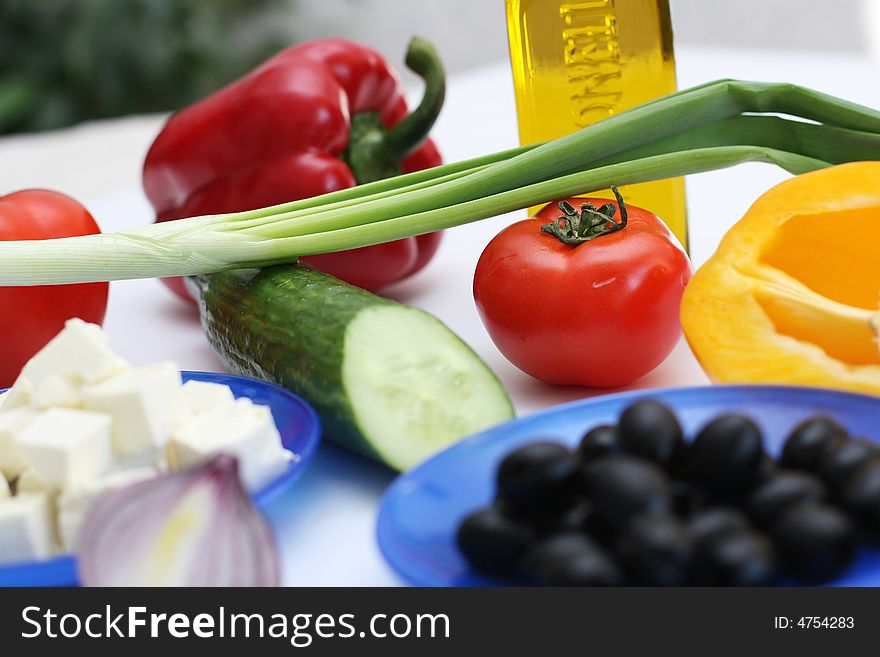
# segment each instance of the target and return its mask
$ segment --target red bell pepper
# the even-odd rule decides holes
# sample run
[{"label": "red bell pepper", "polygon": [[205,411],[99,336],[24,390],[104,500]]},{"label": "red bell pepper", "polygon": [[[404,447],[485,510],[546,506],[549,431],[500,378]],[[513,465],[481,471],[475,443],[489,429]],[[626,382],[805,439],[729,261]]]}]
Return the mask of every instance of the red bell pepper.
[{"label": "red bell pepper", "polygon": [[[417,38],[411,42],[405,63],[426,81],[422,103],[409,115],[397,75],[376,51],[348,41],[333,39],[304,43],[282,51],[244,77],[171,117],[149,150],[143,170],[143,186],[160,222],[199,215],[248,210],[309,197],[442,163],[438,150],[427,135],[441,108],[445,91],[444,70],[431,44]],[[366,289],[376,289],[415,273],[427,264],[439,246],[440,232],[364,248],[302,258],[324,271]],[[168,279],[169,286],[181,296],[190,298],[180,279]]]}]

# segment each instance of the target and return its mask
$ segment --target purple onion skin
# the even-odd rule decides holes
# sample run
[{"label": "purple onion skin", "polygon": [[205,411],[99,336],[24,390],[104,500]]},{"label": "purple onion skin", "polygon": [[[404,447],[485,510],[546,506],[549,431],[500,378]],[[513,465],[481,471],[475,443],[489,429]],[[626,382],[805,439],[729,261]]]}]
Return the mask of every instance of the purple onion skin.
[{"label": "purple onion skin", "polygon": [[[280,569],[278,551],[270,525],[252,503],[239,478],[237,458],[227,454],[219,454],[204,464],[186,472],[166,474],[113,491],[100,497],[88,514],[80,530],[76,552],[80,581],[83,586],[246,586],[267,587],[280,585]],[[184,534],[188,530],[196,531],[195,542],[190,547],[168,543],[168,522],[174,515],[178,525],[170,534]],[[181,507],[181,503],[192,504],[193,496],[204,495],[203,512],[211,517],[201,517],[202,509]]]}]

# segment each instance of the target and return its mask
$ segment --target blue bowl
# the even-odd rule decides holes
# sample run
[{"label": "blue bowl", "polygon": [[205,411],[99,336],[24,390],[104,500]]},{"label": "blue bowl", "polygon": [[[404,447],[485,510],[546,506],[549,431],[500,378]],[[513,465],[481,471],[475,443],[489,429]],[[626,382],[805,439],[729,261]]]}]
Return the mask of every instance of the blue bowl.
[{"label": "blue bowl", "polygon": [[[749,416],[763,429],[767,452],[777,456],[791,429],[802,420],[818,414],[832,416],[854,435],[862,435],[880,443],[880,398],[823,389],[773,386],[709,386],[705,387],[647,390],[610,395],[562,405],[518,420],[509,421],[458,443],[393,481],[385,495],[379,513],[377,533],[380,548],[388,562],[408,582],[422,586],[490,586],[502,584],[471,571],[455,546],[455,532],[465,515],[491,502],[494,492],[494,476],[499,462],[512,449],[540,439],[555,439],[574,447],[587,429],[601,423],[615,423],[624,407],[639,399],[654,398],[674,408],[688,437],[716,415],[733,411]],[[831,586],[880,586],[880,549],[863,549],[850,569]]]},{"label": "blue bowl", "polygon": [[[183,381],[195,380],[228,385],[236,398],[250,398],[255,404],[269,405],[284,447],[300,457],[289,463],[287,467],[279,476],[253,495],[254,503],[263,508],[294,482],[305,470],[314,455],[320,440],[321,428],[319,420],[313,408],[300,397],[274,384],[239,376],[207,372],[193,372],[183,371],[182,376]],[[72,556],[62,556],[48,560],[0,565],[0,586],[73,586],[79,584],[75,561]]]}]

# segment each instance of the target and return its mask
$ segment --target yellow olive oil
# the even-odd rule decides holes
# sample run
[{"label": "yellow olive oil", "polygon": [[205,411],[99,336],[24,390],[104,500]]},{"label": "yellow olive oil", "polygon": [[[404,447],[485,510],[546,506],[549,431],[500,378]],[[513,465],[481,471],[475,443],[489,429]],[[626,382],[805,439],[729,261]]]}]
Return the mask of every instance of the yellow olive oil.
[{"label": "yellow olive oil", "polygon": [[[677,87],[668,0],[593,0],[577,2],[554,0],[506,0],[510,51],[518,114],[520,142],[527,144],[559,137],[608,117],[622,110],[674,91]],[[639,184],[621,188],[625,201],[653,212],[662,218],[683,244],[687,246],[686,202],[683,178]]]}]

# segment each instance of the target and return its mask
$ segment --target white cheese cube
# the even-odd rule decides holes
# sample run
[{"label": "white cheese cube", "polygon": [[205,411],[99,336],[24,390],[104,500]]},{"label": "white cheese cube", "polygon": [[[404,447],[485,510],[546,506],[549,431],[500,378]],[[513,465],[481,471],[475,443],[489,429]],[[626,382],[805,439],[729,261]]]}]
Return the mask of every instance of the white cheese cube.
[{"label": "white cheese cube", "polygon": [[11,563],[49,558],[53,551],[53,525],[50,513],[48,496],[44,494],[23,494],[0,501],[0,562]]},{"label": "white cheese cube", "polygon": [[290,451],[284,448],[280,444],[276,447],[270,448],[261,453],[258,467],[260,479],[255,483],[257,484],[248,490],[254,491],[266,485],[281,474],[289,465],[291,461],[299,460],[297,456]]},{"label": "white cheese cube", "polygon": [[110,472],[114,472],[147,467],[152,468],[158,471],[168,471],[167,456],[164,449],[152,449],[148,450],[121,456],[113,455],[113,461]]},{"label": "white cheese cube", "polygon": [[53,491],[48,485],[39,478],[31,468],[25,468],[18,477],[15,484],[16,494],[29,493],[49,493]]},{"label": "white cheese cube", "polygon": [[220,405],[234,402],[235,398],[230,388],[225,385],[194,380],[190,380],[183,384],[178,402],[178,407],[172,423],[172,431],[190,420],[193,416]]},{"label": "white cheese cube", "polygon": [[73,380],[88,383],[96,383],[130,368],[129,364],[110,350],[106,336],[99,326],[85,322],[79,319],[71,319],[66,322],[65,328],[41,349],[22,369],[19,379],[29,381],[36,389],[51,375],[61,375]]},{"label": "white cheese cube", "polygon": [[185,407],[195,415],[220,405],[229,402],[233,402],[235,398],[230,388],[225,385],[195,380],[191,380],[183,384],[181,391]]},{"label": "white cheese cube", "polygon": [[39,478],[29,466],[17,478],[14,485],[14,493],[16,496],[32,494],[44,495],[47,497],[53,541],[57,545],[58,545],[56,520],[57,516],[57,508],[56,504],[59,492],[48,485]]},{"label": "white cheese cube", "polygon": [[173,432],[168,445],[168,456],[172,469],[179,470],[196,466],[221,451],[238,457],[240,478],[247,489],[254,490],[266,484],[284,468],[290,457],[281,445],[280,438],[269,408],[265,406],[255,405],[248,399],[239,399],[231,404],[224,404],[196,415]]},{"label": "white cheese cube", "polygon": [[47,376],[34,390],[32,404],[39,409],[45,409],[53,407],[79,408],[82,404],[82,397],[78,387],[75,382],[66,376],[56,374]]},{"label": "white cheese cube", "polygon": [[159,363],[119,374],[101,383],[83,388],[83,408],[109,414],[113,420],[112,440],[115,454],[123,458],[157,453],[167,441],[172,419],[177,409],[181,381],[179,369],[172,363]]},{"label": "white cheese cube", "polygon": [[0,472],[0,500],[7,498],[11,496],[11,491],[9,483],[4,475]]},{"label": "white cheese cube", "polygon": [[34,390],[33,384],[30,381],[19,376],[11,389],[3,395],[3,404],[0,411],[4,412],[15,409],[29,406],[31,402]]},{"label": "white cheese cube", "polygon": [[34,420],[38,414],[26,407],[19,407],[11,410],[4,409],[0,416],[0,471],[10,480],[15,479],[27,465],[14,440],[15,434],[28,423]]},{"label": "white cheese cube", "polygon": [[156,469],[149,467],[143,467],[113,472],[100,478],[89,481],[60,493],[57,503],[58,515],[58,528],[61,545],[66,551],[72,551],[75,547],[79,530],[86,516],[96,501],[103,495],[131,484],[157,476]]},{"label": "white cheese cube", "polygon": [[7,391],[2,391],[4,392],[0,392],[0,410],[2,410],[3,406],[5,400],[7,395]]},{"label": "white cheese cube", "polygon": [[80,410],[53,408],[39,414],[37,418],[16,433],[15,443],[37,478],[53,489],[62,489],[100,475],[109,469],[111,461],[111,418],[104,414]]}]

